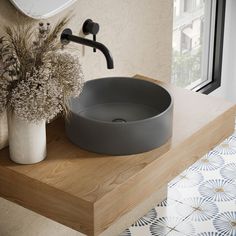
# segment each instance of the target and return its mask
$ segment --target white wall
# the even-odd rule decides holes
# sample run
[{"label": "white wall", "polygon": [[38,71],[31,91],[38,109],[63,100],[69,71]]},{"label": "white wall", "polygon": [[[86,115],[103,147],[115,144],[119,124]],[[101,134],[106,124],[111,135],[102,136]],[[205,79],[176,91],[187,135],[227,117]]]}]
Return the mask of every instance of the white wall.
[{"label": "white wall", "polygon": [[[171,75],[172,33],[172,0],[123,0],[119,1],[115,0],[79,0],[63,12],[47,20],[52,23],[57,21],[67,14],[73,16],[68,26],[73,30],[74,34],[79,34],[83,23],[89,17],[100,24],[100,31],[97,36],[98,41],[105,44],[109,48],[114,59],[114,70],[107,70],[105,59],[101,52],[93,53],[92,49],[71,43],[69,47],[79,55],[82,63],[86,80],[107,76],[132,76],[136,74],[141,74],[164,81],[170,81]],[[11,5],[9,0],[0,0],[0,33],[2,26],[11,24],[18,20],[16,16],[15,8]],[[86,37],[91,39],[91,34]]]},{"label": "white wall", "polygon": [[211,95],[222,97],[235,103],[236,103],[236,1],[234,0],[227,0],[226,3],[226,13],[225,26],[224,49],[223,55],[222,76],[222,84],[220,88],[214,91]]}]

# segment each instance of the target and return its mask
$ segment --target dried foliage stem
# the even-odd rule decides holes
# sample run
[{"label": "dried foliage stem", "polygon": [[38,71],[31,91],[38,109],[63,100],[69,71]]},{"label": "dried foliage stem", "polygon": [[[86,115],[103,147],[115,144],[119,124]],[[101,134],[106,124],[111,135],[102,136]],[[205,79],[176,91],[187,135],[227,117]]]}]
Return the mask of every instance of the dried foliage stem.
[{"label": "dried foliage stem", "polygon": [[69,17],[65,17],[53,27],[48,23],[39,23],[37,29],[31,22],[26,22],[13,26],[5,26],[5,36],[0,39],[0,87],[3,92],[0,96],[0,114],[7,105],[12,110],[22,119],[35,122],[45,119],[50,120],[63,110],[65,114],[68,114],[67,104],[71,96],[78,96],[82,89],[83,83],[83,74],[78,57],[72,55],[66,52],[61,50],[60,37],[60,33],[69,21]]}]

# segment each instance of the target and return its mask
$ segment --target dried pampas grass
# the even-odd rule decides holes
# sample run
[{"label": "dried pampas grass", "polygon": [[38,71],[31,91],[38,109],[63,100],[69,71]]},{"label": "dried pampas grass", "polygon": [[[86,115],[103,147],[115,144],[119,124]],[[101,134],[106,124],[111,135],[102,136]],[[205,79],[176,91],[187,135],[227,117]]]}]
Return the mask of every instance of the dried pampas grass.
[{"label": "dried pampas grass", "polygon": [[78,96],[82,90],[83,82],[83,73],[78,57],[74,56],[63,50],[61,50],[60,35],[65,26],[70,21],[67,16],[53,26],[49,23],[39,23],[37,28],[29,22],[25,22],[14,26],[9,26],[5,27],[5,34],[0,43],[0,49],[5,50],[4,57],[0,58],[0,89],[4,92],[0,94],[0,113],[7,107],[15,112],[21,119],[33,122],[37,122],[43,120],[52,120],[58,113],[63,112],[67,115],[67,107],[68,101],[71,96]]}]

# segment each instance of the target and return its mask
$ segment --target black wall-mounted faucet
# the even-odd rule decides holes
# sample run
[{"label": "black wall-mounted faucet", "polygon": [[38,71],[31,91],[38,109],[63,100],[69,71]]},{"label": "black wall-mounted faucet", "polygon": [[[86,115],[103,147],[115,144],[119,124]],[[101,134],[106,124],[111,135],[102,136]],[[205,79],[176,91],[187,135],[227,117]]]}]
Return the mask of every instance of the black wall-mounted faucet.
[{"label": "black wall-mounted faucet", "polygon": [[72,34],[72,30],[68,28],[64,30],[63,31],[61,35],[61,42],[64,46],[65,45],[71,42],[71,41],[77,43],[94,48],[94,52],[96,51],[95,49],[97,49],[101,51],[104,55],[106,59],[107,63],[107,67],[108,69],[112,69],[114,68],[114,64],[112,56],[110,52],[106,46],[96,41],[96,34],[98,33],[99,29],[99,25],[91,20],[89,19],[87,20],[86,20],[83,26],[83,30],[84,34],[89,34],[89,33],[93,34],[93,40],[86,39]]}]

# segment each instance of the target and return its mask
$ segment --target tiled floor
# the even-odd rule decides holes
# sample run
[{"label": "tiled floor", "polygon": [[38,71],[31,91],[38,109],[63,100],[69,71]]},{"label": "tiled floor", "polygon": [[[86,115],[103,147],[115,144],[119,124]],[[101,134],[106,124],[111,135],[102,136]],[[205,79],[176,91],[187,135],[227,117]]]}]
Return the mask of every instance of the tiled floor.
[{"label": "tiled floor", "polygon": [[169,183],[167,199],[158,205],[147,214],[136,222],[131,227],[121,234],[121,236],[199,236],[236,236],[236,131],[235,133],[181,174]]}]

